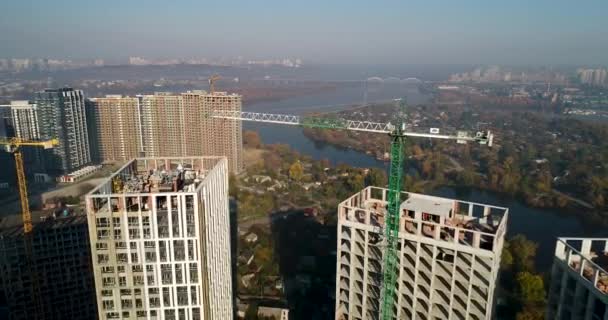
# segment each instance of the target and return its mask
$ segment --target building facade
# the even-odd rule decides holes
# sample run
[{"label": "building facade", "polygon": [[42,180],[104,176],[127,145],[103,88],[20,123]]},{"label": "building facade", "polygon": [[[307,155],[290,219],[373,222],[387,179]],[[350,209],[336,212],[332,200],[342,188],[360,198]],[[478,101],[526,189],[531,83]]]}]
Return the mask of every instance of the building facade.
[{"label": "building facade", "polygon": [[143,155],[147,157],[212,156],[226,156],[230,172],[239,172],[243,169],[242,150],[242,129],[240,121],[210,118],[209,113],[214,110],[241,111],[241,96],[222,92],[211,94],[198,90],[179,94],[167,93],[158,93],[133,97],[112,96],[104,98],[91,99],[89,108],[93,126],[92,140],[99,146],[98,150],[101,161],[109,161],[126,160]]},{"label": "building facade", "polygon": [[82,90],[75,90],[71,88],[62,88],[58,89],[48,89],[36,93],[35,102],[37,106],[41,139],[46,139],[57,138],[59,141],[59,145],[53,148],[48,154],[46,161],[52,164],[49,169],[62,173],[68,173],[74,171],[87,165],[91,162],[84,96]]},{"label": "building facade", "polygon": [[0,232],[0,295],[4,296],[10,320],[43,319],[55,320],[68,319],[94,319],[96,315],[95,295],[92,289],[93,281],[90,258],[90,249],[86,217],[81,215],[57,218],[35,223],[33,231],[32,271],[36,273],[40,300],[38,304],[34,301],[32,277],[26,264],[25,245],[22,226],[7,227],[3,226]]},{"label": "building facade", "polygon": [[138,156],[142,150],[140,108],[138,97],[125,97],[118,95],[109,95],[103,98],[94,98],[87,101],[87,111],[89,123],[89,134],[92,147],[91,149],[93,157],[96,161],[103,162],[125,161]]},{"label": "building facade", "polygon": [[188,158],[139,158],[128,163],[87,195],[86,200],[99,319],[233,319],[229,212],[228,203],[228,167],[225,157],[192,157]]},{"label": "building facade", "polygon": [[608,320],[608,238],[559,238],[557,242],[551,276],[551,281],[548,298],[547,313],[547,319],[571,320]]},{"label": "building facade", "polygon": [[[509,209],[481,204],[403,192],[406,199],[401,203],[398,245],[398,267],[396,275],[393,315],[397,319],[492,319],[494,303],[493,299],[495,290]],[[387,203],[387,189],[369,187],[342,202],[338,209],[338,222],[336,294],[336,319],[380,319],[383,282],[383,253],[386,246],[383,229]]]}]

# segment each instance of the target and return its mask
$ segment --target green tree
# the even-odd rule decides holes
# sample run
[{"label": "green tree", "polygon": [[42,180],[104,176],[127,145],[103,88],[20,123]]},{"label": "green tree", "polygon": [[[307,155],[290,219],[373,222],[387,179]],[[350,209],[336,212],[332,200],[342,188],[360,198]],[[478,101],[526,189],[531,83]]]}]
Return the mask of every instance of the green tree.
[{"label": "green tree", "polygon": [[235,175],[234,174],[230,174],[229,179],[229,196],[233,197],[233,198],[237,199],[238,195],[238,181]]},{"label": "green tree", "polygon": [[386,173],[384,170],[377,168],[371,168],[368,173],[366,179],[366,185],[369,186],[383,187],[387,185],[387,178]]},{"label": "green tree", "polygon": [[534,270],[534,260],[538,246],[535,242],[528,240],[523,234],[518,234],[509,241],[508,248],[513,258],[513,265],[515,269],[515,272],[519,272],[526,271],[530,272]]},{"label": "green tree", "polygon": [[304,172],[303,173],[303,169],[302,165],[298,159],[297,161],[292,164],[289,169],[289,175],[292,180],[299,181],[301,180]]},{"label": "green tree", "polygon": [[546,292],[545,291],[543,279],[540,275],[536,275],[529,272],[523,271],[525,272],[520,272],[516,275],[517,287],[517,291],[519,298],[524,305],[534,304],[538,304],[544,302]]}]

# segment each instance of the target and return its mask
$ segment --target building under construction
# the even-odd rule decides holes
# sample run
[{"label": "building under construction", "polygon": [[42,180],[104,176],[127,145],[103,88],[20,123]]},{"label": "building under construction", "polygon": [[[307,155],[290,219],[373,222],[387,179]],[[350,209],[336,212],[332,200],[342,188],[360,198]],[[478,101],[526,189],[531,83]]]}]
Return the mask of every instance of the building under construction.
[{"label": "building under construction", "polygon": [[97,147],[99,161],[125,161],[139,156],[152,157],[207,156],[227,156],[228,166],[231,172],[240,172],[243,166],[242,153],[242,127],[240,121],[227,119],[216,119],[209,116],[210,112],[215,110],[226,111],[241,111],[242,104],[240,95],[219,92],[209,93],[199,90],[179,94],[167,93],[158,93],[133,97],[124,97],[115,95],[91,99],[89,103],[90,127],[93,143]]},{"label": "building under construction", "polygon": [[[491,319],[494,305],[493,299],[507,223],[508,209],[481,204],[404,192],[399,211],[400,216],[395,277],[393,302],[393,315],[398,319]],[[336,282],[336,319],[380,319],[383,287],[383,261],[386,244],[384,233],[388,189],[368,187],[342,202],[338,209],[337,271]]]},{"label": "building under construction", "polygon": [[[32,263],[31,269],[35,276],[28,270],[23,230],[20,214],[3,218],[0,227],[0,293],[3,297],[11,320],[40,319],[55,320],[66,319],[95,319],[96,309],[91,267],[89,239],[85,215],[49,218],[42,222],[36,214],[33,232]],[[32,282],[34,278],[38,279],[38,285],[34,286]],[[39,294],[33,295],[36,286]],[[39,297],[39,302],[34,301],[34,296]]]},{"label": "building under construction", "polygon": [[129,162],[87,195],[86,202],[99,319],[233,319],[228,192],[228,165],[225,157],[189,157],[185,158],[139,158]]}]

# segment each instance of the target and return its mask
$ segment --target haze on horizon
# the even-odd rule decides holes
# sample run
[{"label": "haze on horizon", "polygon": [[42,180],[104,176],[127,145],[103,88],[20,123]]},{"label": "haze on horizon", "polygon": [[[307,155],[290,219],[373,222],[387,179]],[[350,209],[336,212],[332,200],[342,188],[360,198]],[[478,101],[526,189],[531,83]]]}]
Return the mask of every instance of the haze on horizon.
[{"label": "haze on horizon", "polygon": [[466,0],[457,2],[446,0],[431,1],[326,1],[316,0],[298,1],[208,1],[180,0],[176,1],[144,0],[123,1],[113,0],[89,2],[70,0],[7,0],[0,4],[0,57],[44,57],[82,59],[102,58],[109,60],[125,59],[130,56],[141,56],[149,58],[232,57],[260,58],[299,57],[307,62],[324,63],[380,64],[541,64],[593,65],[608,64],[608,21],[605,17],[608,10],[608,0],[594,0],[578,2],[562,0],[521,0],[499,1]]}]

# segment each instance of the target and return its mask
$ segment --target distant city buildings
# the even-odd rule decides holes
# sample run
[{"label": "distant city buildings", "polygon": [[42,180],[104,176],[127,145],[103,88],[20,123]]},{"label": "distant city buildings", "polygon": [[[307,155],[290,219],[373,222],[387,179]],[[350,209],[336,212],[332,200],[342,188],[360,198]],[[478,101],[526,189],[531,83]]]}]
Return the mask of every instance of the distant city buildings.
[{"label": "distant city buildings", "polygon": [[581,69],[583,68],[577,70],[577,74],[579,79],[582,84],[585,84],[599,86],[608,86],[608,72],[605,68],[591,69]]},{"label": "distant city buildings", "polygon": [[56,59],[45,59],[39,58],[35,59],[25,58],[13,58],[9,59],[5,58],[0,58],[0,72],[14,72],[37,71],[52,71],[73,69],[94,66],[102,66],[105,64],[103,59],[96,59],[92,61],[79,61]]},{"label": "distant city buildings", "polygon": [[279,66],[291,68],[299,68],[304,64],[301,58],[285,58],[275,59],[253,60],[246,60],[242,57],[238,57],[234,59],[227,58],[209,59],[204,58],[196,59],[149,59],[137,56],[131,56],[128,61],[129,65],[141,66],[150,65],[156,65],[160,66],[165,65],[175,65],[179,64],[196,65],[204,64],[215,65],[250,65],[273,66]]},{"label": "distant city buildings", "polygon": [[448,82],[459,83],[465,82],[482,83],[507,82],[510,83],[542,83],[565,84],[567,83],[567,79],[565,75],[549,70],[534,70],[525,72],[523,71],[518,72],[510,70],[506,70],[498,66],[491,66],[487,67],[479,67],[470,72],[452,74],[449,78]]},{"label": "distant city buildings", "polygon": [[[87,320],[96,318],[95,296],[92,289],[94,284],[91,269],[90,249],[87,228],[86,217],[82,215],[48,219],[34,224],[34,229],[32,269],[37,279],[33,278],[26,264],[26,252],[23,231],[19,217],[5,217],[0,232],[0,308],[5,304],[10,320],[46,319],[50,320],[77,319]],[[39,303],[34,302],[33,293],[36,287],[39,291]],[[6,220],[12,218],[18,226],[6,226]],[[32,281],[37,281],[37,286],[33,285]]]},{"label": "distant city buildings", "polygon": [[55,138],[59,140],[59,145],[46,153],[46,161],[49,165],[49,169],[53,171],[65,174],[79,169],[91,163],[85,106],[84,95],[81,90],[75,90],[71,88],[61,88],[59,89],[48,89],[36,93],[35,98],[35,103],[37,107],[40,135],[41,139],[50,139]]},{"label": "distant city buildings", "polygon": [[548,296],[547,319],[561,319],[584,320],[588,319],[599,320],[608,320],[608,239],[576,238],[558,238],[556,246],[554,260],[551,275],[551,282]]},{"label": "distant city buildings", "polygon": [[228,167],[225,157],[191,157],[187,158],[139,158],[128,163],[87,195],[86,203],[98,308],[100,319],[233,319],[229,209],[228,200]]},{"label": "distant city buildings", "polygon": [[[494,296],[507,223],[508,209],[481,204],[410,193],[406,193],[408,198],[400,205],[400,217],[396,275],[394,302],[394,317],[400,319],[491,319],[494,307]],[[336,319],[376,319],[380,318],[383,290],[383,254],[387,245],[384,239],[384,231],[388,189],[369,187],[340,203],[338,210],[338,241],[336,277]]]},{"label": "distant city buildings", "polygon": [[214,110],[231,111],[241,111],[242,105],[241,95],[222,92],[208,93],[204,91],[196,90],[179,94],[163,93],[133,97],[110,96],[91,99],[88,109],[89,111],[93,145],[98,145],[99,161],[124,161],[142,155],[150,157],[199,156],[227,156],[230,172],[239,172],[243,169],[242,148],[242,127],[240,121],[210,118],[209,113]]}]

